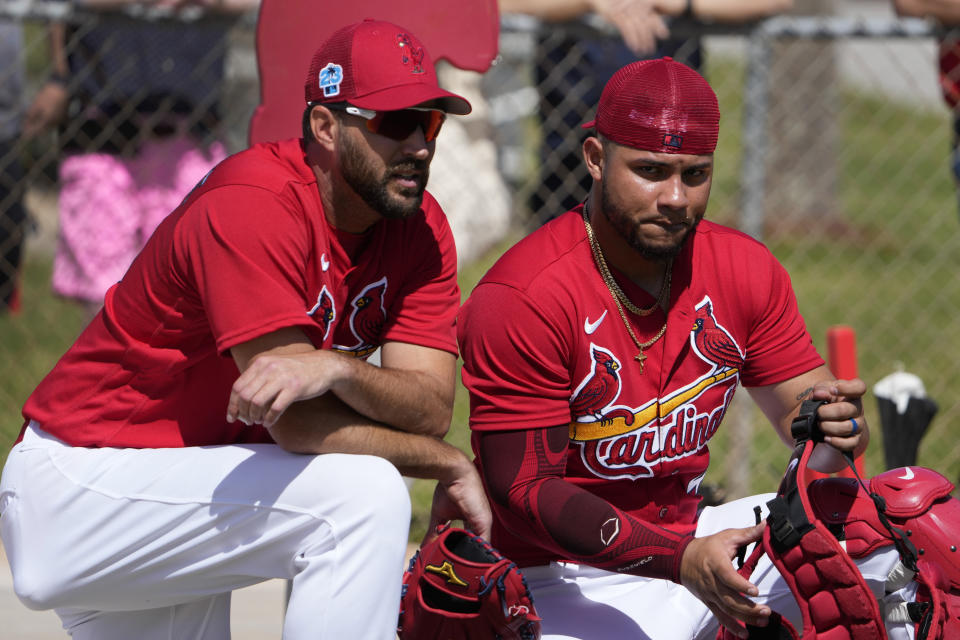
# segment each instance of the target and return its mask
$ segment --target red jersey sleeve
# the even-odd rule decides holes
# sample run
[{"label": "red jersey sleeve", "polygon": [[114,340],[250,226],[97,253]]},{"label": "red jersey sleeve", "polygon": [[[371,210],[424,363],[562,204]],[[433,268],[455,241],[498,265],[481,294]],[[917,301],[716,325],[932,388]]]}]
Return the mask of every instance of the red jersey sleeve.
[{"label": "red jersey sleeve", "polygon": [[457,282],[457,257],[454,239],[445,216],[437,203],[428,194],[424,201],[424,225],[413,225],[407,235],[407,250],[401,258],[406,261],[415,260],[415,265],[410,271],[393,305],[383,336],[384,341],[398,341],[446,351],[457,355],[455,323],[460,301],[460,294]]},{"label": "red jersey sleeve", "polygon": [[316,331],[316,325],[306,313],[304,268],[309,258],[310,244],[307,237],[311,225],[304,223],[302,209],[297,207],[290,196],[251,186],[230,185],[208,191],[196,200],[179,224],[174,242],[174,262],[187,290],[193,288],[201,301],[219,352],[224,352],[235,345],[284,327],[301,326],[310,334]]},{"label": "red jersey sleeve", "polygon": [[[757,307],[746,345],[746,360],[740,377],[744,387],[760,386],[778,383],[811,370],[823,364],[823,360],[817,352],[800,313],[788,273],[766,248],[762,248],[763,256],[769,264],[766,269],[753,268],[757,284],[754,290],[754,303]],[[762,277],[755,274],[766,274]]]},{"label": "red jersey sleeve", "polygon": [[542,428],[546,425],[567,425],[570,421],[569,395],[570,391],[569,353],[573,351],[564,337],[573,333],[561,328],[564,319],[552,315],[553,304],[550,309],[542,308],[525,293],[511,286],[494,282],[479,284],[460,312],[457,331],[464,362],[463,382],[471,392],[471,428],[479,430]]}]

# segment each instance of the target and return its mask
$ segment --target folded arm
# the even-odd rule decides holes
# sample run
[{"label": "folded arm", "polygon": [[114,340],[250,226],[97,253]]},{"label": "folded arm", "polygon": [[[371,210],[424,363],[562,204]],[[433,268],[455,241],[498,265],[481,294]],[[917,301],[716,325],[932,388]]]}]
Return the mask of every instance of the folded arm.
[{"label": "folded arm", "polygon": [[894,0],[894,6],[898,14],[902,16],[927,17],[933,17],[947,25],[960,25],[960,0]]},{"label": "folded arm", "polygon": [[[693,0],[689,3],[693,16],[704,20],[733,23],[755,20],[787,11],[792,8],[793,0]],[[687,10],[688,0],[656,0],[655,4],[658,11],[664,15],[675,16],[681,15]]]},{"label": "folded arm", "polygon": [[657,40],[669,37],[669,31],[662,17],[657,11],[653,0],[499,0],[500,11],[504,13],[523,13],[548,21],[567,21],[576,19],[588,13],[595,13],[618,29],[626,45],[637,54],[646,54],[655,50]]},{"label": "folded arm", "polygon": [[259,423],[271,428],[293,403],[323,396],[329,392],[362,416],[406,432],[443,437],[449,426],[453,405],[456,358],[448,352],[405,343],[387,342],[382,348],[380,368],[360,359],[329,350],[316,350],[300,329],[286,328],[247,342],[231,350],[242,374],[234,384],[227,410],[227,421],[239,420],[248,424]]},{"label": "folded arm", "polygon": [[[227,419],[265,424],[275,442],[287,451],[304,454],[342,453],[374,455],[392,462],[403,475],[438,480],[438,489],[447,499],[447,519],[459,517],[478,535],[489,536],[491,515],[477,472],[465,453],[439,439],[447,429],[452,405],[455,361],[452,355],[430,349],[421,352],[389,344],[384,347],[381,369],[341,354],[314,349],[300,329],[283,329],[233,347],[231,352],[241,374],[235,384],[227,410]],[[279,399],[283,407],[268,425],[265,419]]]}]

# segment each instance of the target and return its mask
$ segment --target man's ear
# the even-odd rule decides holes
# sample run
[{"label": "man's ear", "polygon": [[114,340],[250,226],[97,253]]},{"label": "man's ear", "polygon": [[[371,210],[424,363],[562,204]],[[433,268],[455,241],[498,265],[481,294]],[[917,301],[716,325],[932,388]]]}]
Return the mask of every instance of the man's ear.
[{"label": "man's ear", "polygon": [[602,177],[604,158],[604,147],[600,140],[594,136],[590,136],[585,139],[582,145],[582,150],[585,164],[590,174],[594,181],[600,181]]},{"label": "man's ear", "polygon": [[337,128],[340,124],[338,120],[331,110],[321,105],[315,105],[311,110],[309,116],[309,127],[313,138],[313,142],[328,150],[333,150],[337,136]]}]

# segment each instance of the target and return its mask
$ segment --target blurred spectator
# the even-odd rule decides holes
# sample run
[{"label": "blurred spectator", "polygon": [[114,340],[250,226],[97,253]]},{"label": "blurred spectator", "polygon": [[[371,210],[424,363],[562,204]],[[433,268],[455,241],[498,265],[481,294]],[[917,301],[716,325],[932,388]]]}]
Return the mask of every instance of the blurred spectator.
[{"label": "blurred spectator", "polygon": [[703,52],[699,37],[686,40],[670,38],[669,21],[676,18],[733,23],[759,19],[791,8],[793,0],[499,0],[500,13],[518,13],[530,15],[546,22],[572,21],[593,12],[618,29],[621,39],[615,40],[604,36],[581,38],[568,31],[542,28],[538,35],[534,78],[541,95],[539,113],[542,126],[541,173],[537,190],[531,195],[530,210],[541,223],[572,208],[584,199],[592,182],[582,163],[580,126],[598,102],[603,86],[616,70],[637,59],[669,56],[699,71],[703,66]]},{"label": "blurred spectator", "polygon": [[0,313],[17,310],[19,299],[19,287],[18,282],[27,217],[23,202],[23,169],[15,142],[19,136],[23,111],[22,98],[24,87],[24,76],[22,48],[22,29],[19,23],[0,21]]},{"label": "blurred spectator", "polygon": [[[82,303],[92,317],[102,304],[105,291],[121,277],[158,224],[208,171],[227,155],[218,137],[220,101],[225,69],[226,40],[231,22],[223,12],[242,12],[256,7],[256,0],[156,1],[149,4],[169,11],[199,4],[219,13],[196,21],[134,21],[117,14],[100,13],[95,19],[51,28],[51,54],[56,72],[40,90],[27,113],[24,133],[29,136],[58,123],[65,156],[60,164],[59,237],[53,268],[53,292]],[[88,0],[77,3],[86,9],[113,10],[130,3],[122,0]]]},{"label": "blurred spectator", "polygon": [[474,108],[470,114],[456,118],[448,118],[444,125],[444,136],[438,142],[430,170],[429,188],[444,210],[456,242],[459,265],[470,264],[504,238],[508,232],[512,223],[511,195],[497,165],[497,156],[489,105],[481,90],[481,75],[474,71],[464,70],[442,63],[437,65],[438,77],[442,86],[466,98]]},{"label": "blurred spectator", "polygon": [[953,128],[951,164],[955,182],[960,192],[960,0],[894,0],[894,7],[900,16],[934,18],[945,26],[954,28],[944,34],[939,43],[939,77],[944,100],[953,113]]}]

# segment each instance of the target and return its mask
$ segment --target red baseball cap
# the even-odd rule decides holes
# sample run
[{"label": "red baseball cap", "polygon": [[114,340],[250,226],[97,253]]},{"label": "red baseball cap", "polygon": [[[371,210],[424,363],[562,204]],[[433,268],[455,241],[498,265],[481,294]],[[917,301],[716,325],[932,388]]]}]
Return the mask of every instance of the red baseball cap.
[{"label": "red baseball cap", "polygon": [[440,89],[432,60],[420,41],[407,30],[394,24],[369,18],[337,30],[313,55],[305,85],[305,98],[308,103],[321,103],[347,102],[357,107],[379,111],[398,110],[416,106],[434,107],[448,113],[462,115],[470,113],[471,105],[463,97]]},{"label": "red baseball cap", "polygon": [[607,83],[602,93],[595,119],[583,125],[583,128],[594,128],[605,137],[621,145],[656,152],[699,155],[713,153],[717,143],[720,114],[716,95],[705,79],[693,69],[668,57],[633,62],[618,70]]}]

